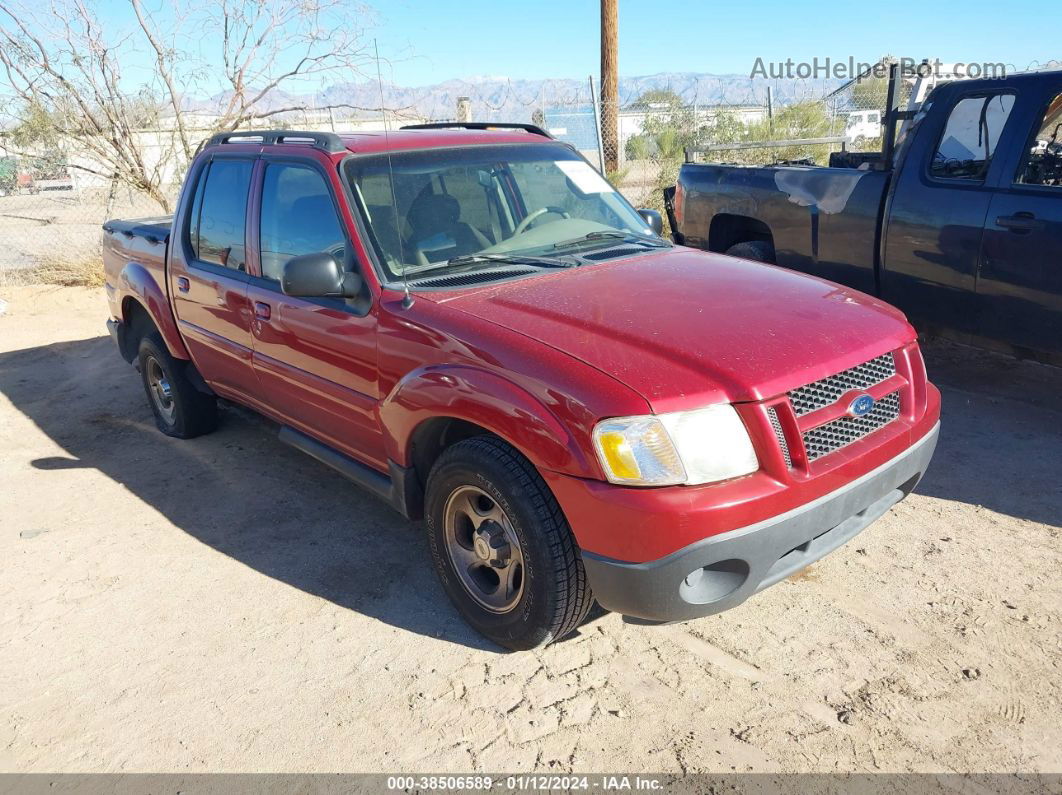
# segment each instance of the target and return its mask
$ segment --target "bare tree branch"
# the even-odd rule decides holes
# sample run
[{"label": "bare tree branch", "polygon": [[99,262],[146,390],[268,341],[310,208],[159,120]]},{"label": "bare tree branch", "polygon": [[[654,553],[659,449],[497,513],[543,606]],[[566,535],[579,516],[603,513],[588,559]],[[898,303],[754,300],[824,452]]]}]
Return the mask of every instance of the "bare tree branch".
[{"label": "bare tree branch", "polygon": [[[70,167],[115,179],[155,199],[168,211],[167,184],[183,173],[198,141],[215,131],[236,129],[271,117],[317,109],[381,110],[345,104],[318,105],[301,99],[324,80],[349,81],[370,61],[358,24],[369,12],[344,0],[164,0],[162,10],[152,13],[141,0],[129,0],[127,19],[102,22],[90,0],[0,0],[0,90],[13,95],[21,110],[46,126],[49,145],[61,148]],[[150,72],[140,75],[130,64],[129,52],[146,52],[154,64]],[[193,102],[193,92],[216,100]],[[22,146],[29,157],[36,147]]]},{"label": "bare tree branch", "polygon": [[186,157],[190,157],[192,153],[180,104],[180,97],[174,85],[169,54],[161,46],[152,26],[145,18],[140,0],[130,0],[141,30],[154,51],[159,74],[167,89],[169,104],[173,111],[181,145]]}]

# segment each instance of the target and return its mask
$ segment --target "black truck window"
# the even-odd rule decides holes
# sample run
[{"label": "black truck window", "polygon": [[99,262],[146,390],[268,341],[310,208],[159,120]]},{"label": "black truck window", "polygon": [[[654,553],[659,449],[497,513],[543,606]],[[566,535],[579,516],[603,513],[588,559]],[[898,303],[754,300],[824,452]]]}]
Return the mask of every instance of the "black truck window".
[{"label": "black truck window", "polygon": [[262,191],[260,234],[262,276],[279,282],[285,263],[295,256],[326,251],[332,253],[339,262],[345,262],[346,239],[329,190],[322,176],[311,167],[296,165],[270,163],[266,169]]},{"label": "black truck window", "polygon": [[245,228],[246,208],[253,164],[251,160],[217,159],[210,164],[200,202],[197,233],[190,236],[197,260],[242,271],[246,269],[245,254]]},{"label": "black truck window", "polygon": [[1014,105],[1014,95],[1010,93],[995,93],[963,97],[953,106],[944,131],[935,151],[930,167],[930,175],[936,178],[978,181],[983,181],[987,172],[1004,126]]},{"label": "black truck window", "polygon": [[1017,182],[1024,184],[1057,187],[1062,188],[1062,93],[1049,103],[1043,118],[1033,135],[1025,159],[1019,172]]}]

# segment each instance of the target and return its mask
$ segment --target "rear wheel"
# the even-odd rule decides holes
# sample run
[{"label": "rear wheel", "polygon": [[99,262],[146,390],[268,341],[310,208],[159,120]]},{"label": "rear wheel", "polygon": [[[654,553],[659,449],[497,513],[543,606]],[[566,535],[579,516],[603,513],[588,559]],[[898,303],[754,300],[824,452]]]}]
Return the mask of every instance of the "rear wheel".
[{"label": "rear wheel", "polygon": [[730,247],[726,252],[727,255],[771,264],[775,264],[775,251],[773,245],[768,241],[757,240],[755,241],[747,241],[736,244]]},{"label": "rear wheel", "polygon": [[535,468],[508,444],[487,435],[464,440],[447,449],[432,468],[427,484],[425,522],[434,565],[448,596],[468,623],[491,640],[510,649],[528,649],[546,645],[573,631],[584,619],[593,601],[577,546],[559,505]]},{"label": "rear wheel", "polygon": [[157,332],[151,332],[140,340],[138,352],[138,362],[143,384],[159,430],[164,434],[178,438],[191,438],[211,432],[216,428],[218,422],[216,399],[196,389],[186,375],[188,363],[176,360],[170,354]]}]

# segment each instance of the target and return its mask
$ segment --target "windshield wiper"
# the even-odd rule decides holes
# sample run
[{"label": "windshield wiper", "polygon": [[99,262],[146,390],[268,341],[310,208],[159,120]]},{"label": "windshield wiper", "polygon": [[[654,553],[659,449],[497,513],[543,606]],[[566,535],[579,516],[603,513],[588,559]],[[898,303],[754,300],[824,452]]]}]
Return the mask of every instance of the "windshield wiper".
[{"label": "windshield wiper", "polygon": [[468,265],[490,262],[496,262],[508,264],[525,265],[544,268],[565,268],[574,267],[578,264],[570,260],[514,254],[490,253],[486,254],[473,254],[454,257],[448,260],[444,267]]},{"label": "windshield wiper", "polygon": [[672,243],[656,236],[646,235],[631,231],[615,230],[596,230],[582,236],[554,244],[553,249],[560,249],[572,247],[599,240],[618,239],[632,243],[640,243],[652,247],[671,247]]}]

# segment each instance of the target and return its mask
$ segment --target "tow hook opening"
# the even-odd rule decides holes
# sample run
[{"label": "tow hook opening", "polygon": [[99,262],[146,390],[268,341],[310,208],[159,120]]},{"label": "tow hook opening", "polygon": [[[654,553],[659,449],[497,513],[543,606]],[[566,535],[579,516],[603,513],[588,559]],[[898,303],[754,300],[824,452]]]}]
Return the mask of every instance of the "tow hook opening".
[{"label": "tow hook opening", "polygon": [[746,561],[738,559],[727,559],[694,570],[685,577],[679,587],[680,595],[686,602],[694,604],[705,604],[717,601],[726,597],[741,587],[749,577],[750,567]]}]

